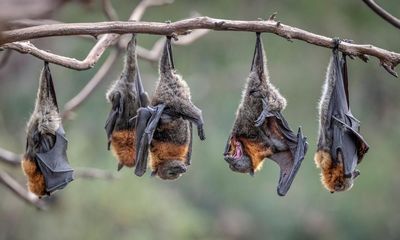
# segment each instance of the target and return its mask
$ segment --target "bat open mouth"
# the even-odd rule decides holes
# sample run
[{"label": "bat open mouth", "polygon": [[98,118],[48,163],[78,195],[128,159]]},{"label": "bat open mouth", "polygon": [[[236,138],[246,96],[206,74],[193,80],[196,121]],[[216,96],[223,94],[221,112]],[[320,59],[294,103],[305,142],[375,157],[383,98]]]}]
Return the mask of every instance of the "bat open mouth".
[{"label": "bat open mouth", "polygon": [[229,164],[230,169],[236,172],[245,173],[252,173],[253,171],[252,164],[250,159],[247,155],[243,149],[242,143],[241,142],[234,139],[232,139],[231,142],[231,151],[227,152],[224,157],[225,161]]}]

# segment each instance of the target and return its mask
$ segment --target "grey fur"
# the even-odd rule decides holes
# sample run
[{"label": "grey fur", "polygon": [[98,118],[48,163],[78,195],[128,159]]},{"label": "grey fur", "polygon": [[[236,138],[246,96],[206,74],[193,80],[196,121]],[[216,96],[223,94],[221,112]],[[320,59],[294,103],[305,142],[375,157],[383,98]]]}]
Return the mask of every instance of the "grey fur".
[{"label": "grey fur", "polygon": [[282,111],[286,106],[286,99],[280,94],[278,90],[270,81],[267,66],[267,62],[262,45],[261,43],[261,52],[262,56],[258,56],[257,50],[255,57],[255,63],[247,79],[245,88],[242,93],[242,99],[236,113],[236,120],[233,127],[233,135],[240,136],[248,136],[256,138],[259,134],[258,129],[254,127],[254,123],[264,108],[261,99],[262,98],[266,99],[270,111]]},{"label": "grey fur", "polygon": [[27,124],[27,138],[26,153],[30,159],[34,159],[37,152],[41,152],[52,147],[55,141],[55,133],[62,125],[61,119],[59,112],[56,98],[52,84],[52,79],[47,78],[51,78],[50,71],[46,62],[39,78],[39,85],[34,110]]},{"label": "grey fur", "polygon": [[45,70],[43,67],[39,80],[39,86],[36,99],[35,106],[34,110],[27,124],[27,128],[28,134],[32,129],[37,128],[40,134],[50,134],[55,135],[56,130],[60,127],[61,123],[61,118],[58,111],[58,107],[56,103],[56,99],[50,93],[49,95],[50,90],[47,84],[47,80],[45,74]]},{"label": "grey fur", "polygon": [[335,73],[335,69],[332,67],[333,63],[333,58],[331,57],[328,67],[326,72],[325,81],[323,85],[322,94],[318,107],[319,113],[319,123],[318,150],[324,150],[329,152],[332,144],[331,140],[333,136],[328,136],[325,134],[331,134],[331,131],[324,131],[323,127],[329,127],[331,123],[331,120],[329,111],[329,107],[331,98],[336,82]]},{"label": "grey fur", "polygon": [[111,103],[120,100],[123,104],[123,106],[119,106],[123,109],[122,115],[119,120],[117,120],[114,130],[120,130],[132,128],[132,125],[127,121],[137,115],[137,110],[140,106],[139,105],[138,94],[135,88],[135,78],[138,73],[137,61],[136,50],[136,38],[133,33],[132,37],[127,46],[127,51],[125,59],[124,67],[119,79],[114,82],[109,89],[106,94],[106,99]]},{"label": "grey fur", "polygon": [[165,49],[159,63],[159,74],[160,76],[156,86],[155,92],[151,101],[151,105],[155,106],[159,104],[165,104],[168,111],[180,114],[176,117],[182,117],[185,119],[178,118],[169,123],[171,132],[166,130],[166,135],[170,135],[176,137],[172,140],[177,143],[187,142],[190,140],[189,123],[186,119],[194,121],[199,129],[203,124],[202,111],[192,103],[191,98],[190,89],[185,80],[178,74],[176,72],[171,62],[172,59],[169,55],[169,51]]}]

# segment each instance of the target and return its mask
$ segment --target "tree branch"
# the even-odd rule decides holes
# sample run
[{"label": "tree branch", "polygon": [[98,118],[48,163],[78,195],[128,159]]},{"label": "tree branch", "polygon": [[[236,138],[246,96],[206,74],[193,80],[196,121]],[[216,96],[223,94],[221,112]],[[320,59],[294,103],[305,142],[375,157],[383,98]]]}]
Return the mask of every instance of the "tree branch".
[{"label": "tree branch", "polygon": [[[113,34],[110,32],[104,35],[99,39],[95,45],[90,51],[84,60],[79,60],[58,55],[47,52],[43,50],[38,49],[32,44],[28,42],[15,42],[21,40],[11,41],[3,41],[3,33],[8,31],[4,31],[1,36],[1,44],[5,43],[9,43],[0,47],[16,50],[22,53],[28,53],[34,56],[49,62],[73,69],[78,70],[86,70],[93,67],[97,62],[108,47],[114,45],[118,40],[120,36],[119,34]],[[129,19],[131,21],[139,21],[148,7],[161,5],[170,3],[170,0],[142,0],[138,5],[133,11]],[[48,25],[36,26],[25,28],[13,30],[8,30],[11,31],[18,31],[26,29],[38,28],[47,26],[58,25],[70,25],[68,24],[50,24]],[[97,34],[91,34],[96,37],[102,33]],[[28,40],[26,39],[20,39],[23,40]],[[60,30],[61,32],[64,30]]]},{"label": "tree branch", "polygon": [[62,22],[50,19],[16,19],[18,20],[13,20],[5,22],[4,25],[7,30],[17,29],[29,27],[44,25],[53,24],[59,24],[64,22]]},{"label": "tree branch", "polygon": [[14,153],[4,149],[0,148],[0,161],[12,166],[20,166],[20,163],[21,159],[20,155]]},{"label": "tree branch", "polygon": [[392,15],[372,0],[363,0],[364,3],[372,10],[378,15],[385,20],[397,28],[399,28],[400,30],[400,19],[397,18]]},{"label": "tree branch", "polygon": [[38,209],[43,211],[46,207],[46,205],[44,201],[40,199],[32,193],[31,193],[24,188],[26,187],[21,186],[18,182],[7,173],[3,171],[0,171],[0,182],[10,190],[17,196],[23,200],[27,203],[34,206]]},{"label": "tree branch", "polygon": [[119,56],[120,56],[119,51],[115,50],[110,53],[110,54],[103,64],[95,74],[93,77],[81,91],[64,105],[64,110],[61,114],[62,118],[70,118],[71,113],[83,103],[91,94],[101,82],[108,73],[112,68]]},{"label": "tree branch", "polygon": [[102,5],[104,14],[106,15],[109,20],[114,21],[119,20],[118,15],[113,7],[111,3],[111,0],[102,0]]},{"label": "tree branch", "polygon": [[[260,32],[269,32],[277,35],[289,40],[296,39],[301,40],[314,45],[329,48],[333,48],[334,44],[332,38],[319,35],[297,28],[282,24],[274,20],[262,21],[244,21],[217,19],[206,17],[198,17],[179,21],[172,23],[146,22],[124,22],[120,21],[110,22],[86,23],[60,24],[46,25],[7,31],[3,31],[3,43],[44,37],[53,36],[78,35],[95,35],[107,33],[116,33],[110,35],[129,33],[141,33],[161,35],[175,35],[184,34],[193,29],[210,29],[218,31],[237,31]],[[361,45],[344,42],[340,43],[339,50],[350,55],[359,57],[365,59],[366,55],[373,56],[379,59],[381,64],[385,69],[393,70],[400,62],[400,54],[376,47],[372,45]],[[79,63],[76,69],[85,69],[91,67],[97,61],[99,56],[93,53],[102,54],[106,48],[114,42],[116,38],[104,37],[104,44],[100,44],[100,48],[94,48],[88,56],[89,60],[83,64]],[[46,59],[51,61],[52,59]]]}]

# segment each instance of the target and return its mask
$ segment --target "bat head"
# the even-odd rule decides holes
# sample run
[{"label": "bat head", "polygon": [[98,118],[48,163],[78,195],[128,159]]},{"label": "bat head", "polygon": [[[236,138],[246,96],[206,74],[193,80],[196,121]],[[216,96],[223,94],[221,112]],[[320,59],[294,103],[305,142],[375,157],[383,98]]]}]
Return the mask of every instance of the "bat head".
[{"label": "bat head", "polygon": [[242,143],[236,139],[232,138],[230,145],[230,151],[225,154],[224,158],[227,163],[228,163],[231,170],[236,172],[245,173],[250,173],[252,176],[254,172],[251,159],[250,158],[243,149]]},{"label": "bat head", "polygon": [[153,171],[152,176],[156,175],[162,179],[167,180],[173,180],[178,178],[184,173],[187,171],[187,167],[185,163],[183,161],[177,160],[168,160],[170,161],[165,161],[164,163],[159,165],[157,169]]},{"label": "bat head", "polygon": [[339,180],[335,182],[333,190],[335,191],[332,191],[331,189],[331,193],[338,192],[346,191],[350,190],[353,186],[354,182],[354,179],[360,175],[360,171],[356,170],[349,176],[344,176]]},{"label": "bat head", "polygon": [[[337,192],[341,192],[346,191],[351,189],[354,183],[354,179],[360,175],[360,173],[356,168],[351,174],[345,174],[344,164],[340,161],[336,162],[332,160],[332,157],[329,152],[321,150],[316,153],[315,157],[315,161],[318,167],[321,168],[321,180],[325,188],[332,193]],[[339,155],[340,160],[342,155]]]}]

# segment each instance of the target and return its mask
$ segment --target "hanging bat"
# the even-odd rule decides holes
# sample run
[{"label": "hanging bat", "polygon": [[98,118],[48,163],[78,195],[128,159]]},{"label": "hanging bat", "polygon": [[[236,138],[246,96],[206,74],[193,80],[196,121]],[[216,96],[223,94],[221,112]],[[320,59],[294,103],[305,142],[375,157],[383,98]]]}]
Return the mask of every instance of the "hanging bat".
[{"label": "hanging bat", "polygon": [[297,135],[291,130],[281,112],[286,107],[286,100],[270,82],[263,48],[259,33],[257,33],[256,44],[250,73],[244,90],[242,95],[242,99],[236,114],[236,119],[225,149],[224,157],[232,171],[243,173],[248,173],[253,176],[256,171],[261,169],[264,158],[268,158],[276,162],[280,167],[280,176],[277,191],[278,195],[283,196],[287,193],[305,156],[308,145],[299,127]]},{"label": "hanging bat", "polygon": [[138,67],[136,53],[136,38],[133,33],[132,37],[127,46],[127,51],[123,70],[119,79],[115,81],[109,90],[106,95],[108,101],[112,104],[112,108],[107,119],[105,127],[108,140],[108,150],[110,150],[110,145],[114,155],[118,161],[118,171],[124,166],[131,167],[135,167],[136,151],[136,140],[135,131],[136,123],[135,118],[139,107],[146,107],[149,103],[148,95],[143,88]]},{"label": "hanging bat", "polygon": [[137,162],[135,172],[136,176],[141,176],[146,172],[148,154],[150,150],[152,175],[160,177],[162,179],[175,179],[184,174],[191,163],[192,137],[192,122],[197,126],[198,135],[201,140],[205,139],[203,127],[203,120],[201,110],[194,105],[191,100],[190,90],[186,82],[175,72],[171,47],[171,38],[168,36],[160,61],[159,71],[160,77],[149,107],[138,109],[136,134],[137,138],[136,147],[137,150],[136,155]]},{"label": "hanging bat", "polygon": [[35,107],[33,112],[27,125],[27,135],[26,150],[21,163],[23,171],[28,178],[28,187],[30,191],[40,197],[48,195],[57,190],[64,188],[67,184],[73,180],[73,170],[70,166],[66,155],[67,143],[60,116],[54,87],[48,63],[44,62],[44,67],[41,73]]},{"label": "hanging bat", "polygon": [[319,134],[317,151],[314,158],[317,167],[321,169],[321,181],[326,189],[331,192],[344,191],[351,189],[355,178],[360,174],[356,168],[369,148],[368,144],[360,134],[360,122],[352,115],[349,105],[348,80],[346,57],[343,53],[342,59],[339,59],[338,47],[340,40],[336,39],[332,57],[329,64],[319,108]]}]

